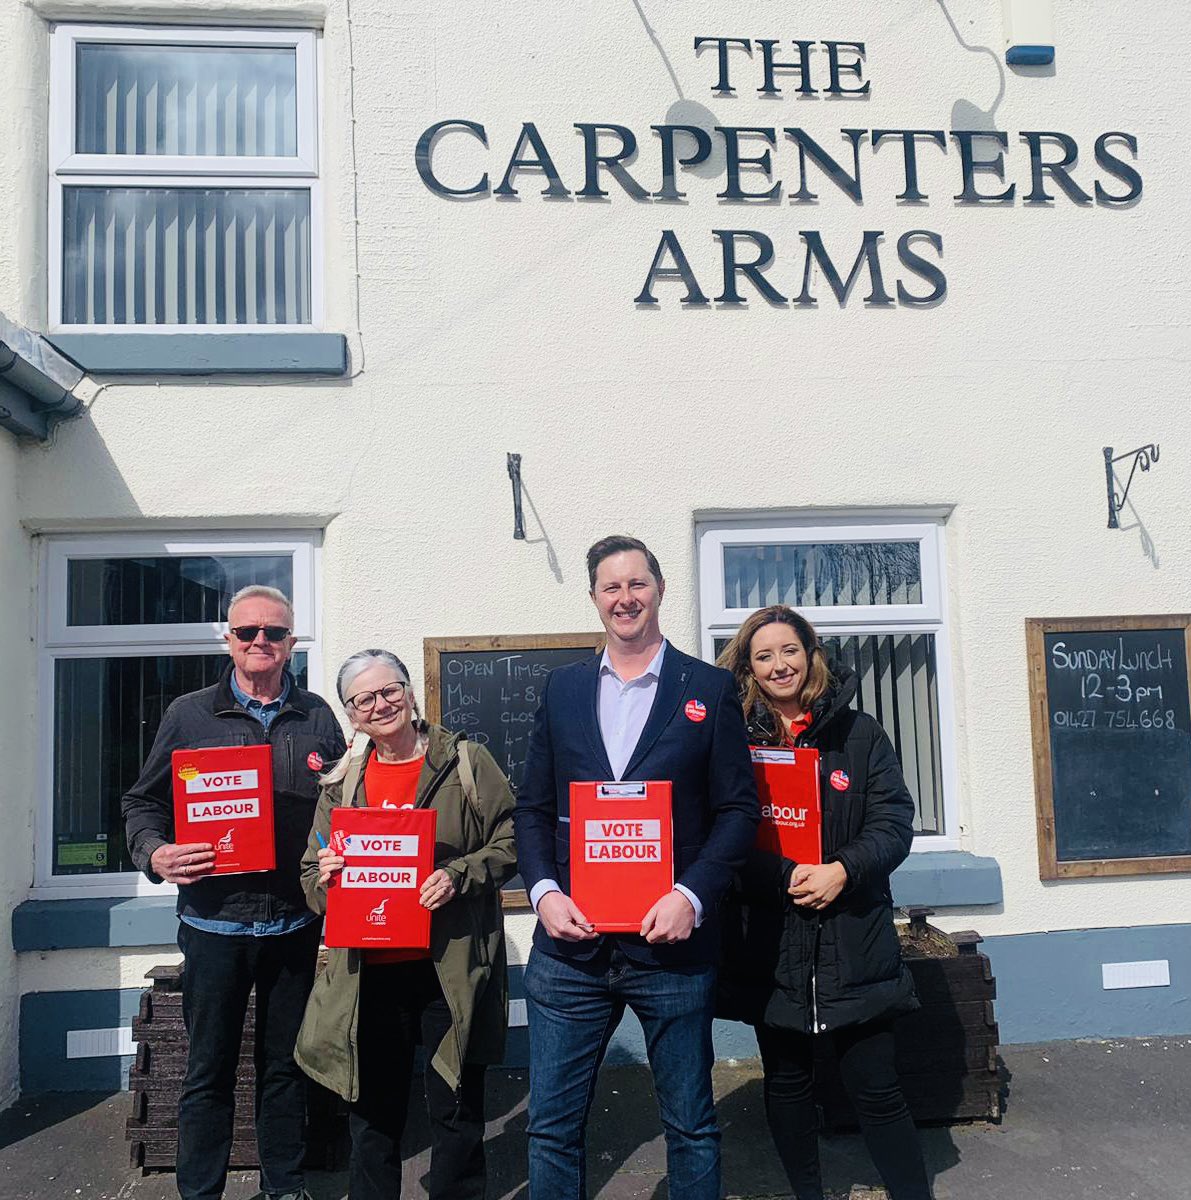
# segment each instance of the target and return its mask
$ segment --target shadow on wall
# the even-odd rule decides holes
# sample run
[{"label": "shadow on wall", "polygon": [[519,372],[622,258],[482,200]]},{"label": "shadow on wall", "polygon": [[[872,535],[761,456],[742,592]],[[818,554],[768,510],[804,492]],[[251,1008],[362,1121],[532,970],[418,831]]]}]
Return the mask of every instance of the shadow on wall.
[{"label": "shadow on wall", "polygon": [[[1156,546],[1131,498],[1126,497],[1123,507],[1119,511],[1122,516],[1126,510],[1132,519],[1132,523],[1122,522],[1116,532],[1124,533],[1137,530],[1141,552],[1147,558],[1154,569],[1160,569],[1159,556]],[[1125,493],[1125,482],[1113,470],[1113,482],[1119,496]]]},{"label": "shadow on wall", "polygon": [[[100,386],[81,415],[56,424],[47,443],[30,449],[28,462],[35,476],[23,490],[26,497],[33,497],[33,509],[22,513],[22,519],[36,526],[40,523],[51,525],[56,519],[73,528],[89,522],[137,520],[145,515],[127,484],[91,414],[92,405],[105,403],[105,386]],[[185,476],[180,474],[179,485],[185,487]],[[145,425],[150,432],[153,424],[151,418]],[[80,486],[85,483],[85,492],[80,496]],[[146,446],[145,453],[153,452]]]},{"label": "shadow on wall", "polygon": [[522,480],[522,496],[538,528],[540,536],[536,537],[526,537],[524,541],[525,545],[545,544],[546,552],[546,562],[557,583],[561,584],[565,581],[556,551],[534,502],[530,490]]},{"label": "shadow on wall", "polygon": [[970,44],[964,40],[944,0],[937,0],[938,5],[958,45],[967,51],[989,57],[995,65],[998,75],[998,92],[990,107],[986,110],[970,100],[959,98],[953,103],[951,115],[951,129],[984,131],[989,132],[996,130],[995,114],[1005,96],[1006,88],[1005,73],[1000,54],[987,46]]}]

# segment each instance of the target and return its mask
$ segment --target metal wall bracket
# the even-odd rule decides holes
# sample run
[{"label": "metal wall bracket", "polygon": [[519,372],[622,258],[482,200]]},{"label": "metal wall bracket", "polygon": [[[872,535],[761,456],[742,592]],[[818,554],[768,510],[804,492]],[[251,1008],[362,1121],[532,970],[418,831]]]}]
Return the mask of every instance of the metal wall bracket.
[{"label": "metal wall bracket", "polygon": [[524,525],[522,503],[521,454],[507,453],[507,471],[512,484],[514,512],[514,527],[513,536],[515,540],[526,540],[526,535]]},{"label": "metal wall bracket", "polygon": [[[1144,472],[1148,472],[1152,463],[1159,461],[1159,446],[1155,444],[1149,444],[1113,457],[1113,447],[1103,447],[1108,507],[1108,528],[1113,529],[1119,528],[1118,515],[1124,507],[1134,475],[1139,467]],[[1113,465],[1130,457],[1133,461],[1123,492],[1118,495],[1115,490]]]}]

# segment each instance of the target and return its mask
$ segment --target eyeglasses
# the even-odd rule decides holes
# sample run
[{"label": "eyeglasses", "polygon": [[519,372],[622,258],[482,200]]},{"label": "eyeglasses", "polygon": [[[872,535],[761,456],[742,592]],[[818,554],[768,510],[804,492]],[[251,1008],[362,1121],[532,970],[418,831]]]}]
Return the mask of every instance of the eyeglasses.
[{"label": "eyeglasses", "polygon": [[285,639],[291,631],[288,627],[271,625],[243,625],[231,629],[231,633],[235,635],[242,643],[249,644],[255,641],[259,632],[263,630],[266,640],[271,643],[278,643]]},{"label": "eyeglasses", "polygon": [[350,706],[360,713],[370,712],[374,707],[379,696],[389,703],[395,703],[404,697],[408,685],[401,681],[392,683],[374,691],[364,691],[346,700],[345,704]]}]

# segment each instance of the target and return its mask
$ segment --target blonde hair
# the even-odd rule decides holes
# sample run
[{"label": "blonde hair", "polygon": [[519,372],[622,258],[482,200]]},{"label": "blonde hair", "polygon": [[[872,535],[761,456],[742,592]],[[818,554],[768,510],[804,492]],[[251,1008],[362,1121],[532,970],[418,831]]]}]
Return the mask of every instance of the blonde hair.
[{"label": "blonde hair", "polygon": [[803,713],[809,713],[813,704],[831,687],[833,681],[827,662],[826,652],[811,623],[790,607],[783,605],[772,605],[754,612],[744,621],[735,635],[717,658],[717,665],[730,671],[735,678],[746,715],[759,703],[767,710],[778,732],[783,728],[780,717],[754,676],[751,666],[751,641],[760,629],[769,624],[785,624],[793,630],[807,655],[808,665],[806,680],[797,698]]}]

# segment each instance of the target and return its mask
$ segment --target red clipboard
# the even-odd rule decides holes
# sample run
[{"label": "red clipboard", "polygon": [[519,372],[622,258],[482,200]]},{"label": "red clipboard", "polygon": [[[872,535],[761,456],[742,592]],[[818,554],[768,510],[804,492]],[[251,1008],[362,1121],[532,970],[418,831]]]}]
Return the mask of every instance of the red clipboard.
[{"label": "red clipboard", "polygon": [[211,843],[215,849],[214,874],[250,873],[271,870],[276,866],[273,814],[272,751],[268,744],[173,751],[171,758],[176,843]]},{"label": "red clipboard", "polygon": [[780,747],[750,747],[761,810],[756,843],[757,847],[780,855],[796,863],[815,865],[822,863],[821,825],[822,815],[819,753],[817,749]]},{"label": "red clipboard", "polygon": [[572,900],[598,931],[638,933],[647,911],[673,888],[674,870],[671,782],[667,781],[637,782],[573,782],[570,787],[570,876]]},{"label": "red clipboard", "polygon": [[331,846],[345,858],[345,865],[328,886],[325,937],[327,947],[429,949],[431,913],[418,902],[422,883],[433,872],[437,813],[432,809],[398,809],[339,807],[331,811]]}]

